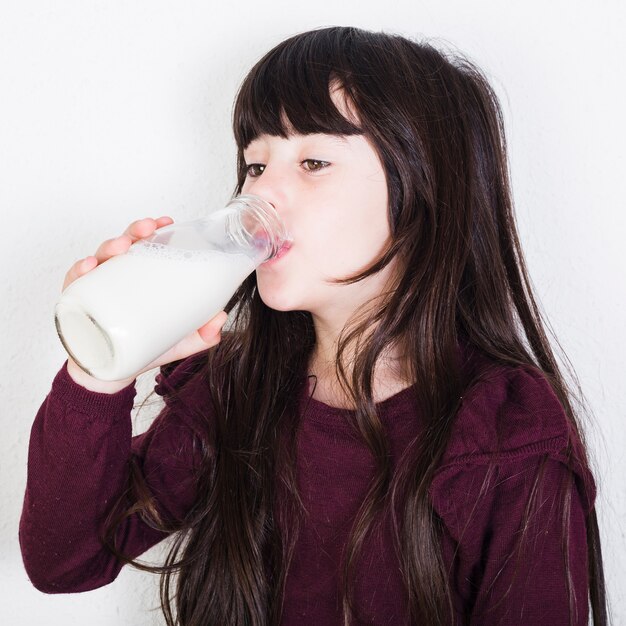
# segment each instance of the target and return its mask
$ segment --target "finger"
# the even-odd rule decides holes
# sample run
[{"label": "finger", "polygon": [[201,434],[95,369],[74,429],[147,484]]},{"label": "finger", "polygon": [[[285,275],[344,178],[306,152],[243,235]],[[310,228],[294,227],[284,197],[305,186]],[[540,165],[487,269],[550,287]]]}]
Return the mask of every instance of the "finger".
[{"label": "finger", "polygon": [[222,311],[196,331],[205,342],[210,342],[219,336],[224,325],[228,318],[228,314],[224,311]]},{"label": "finger", "polygon": [[125,253],[129,249],[133,242],[129,235],[124,234],[119,237],[106,240],[99,246],[94,256],[95,256],[99,264],[114,256]]},{"label": "finger", "polygon": [[97,260],[94,256],[90,256],[75,262],[67,273],[66,273],[62,289],[64,289],[78,278],[94,268],[98,264]]},{"label": "finger", "polygon": [[124,232],[124,234],[130,236],[133,242],[149,236],[157,229],[170,224],[175,220],[168,216],[163,216],[156,219],[150,218],[146,218],[132,222]]},{"label": "finger", "polygon": [[221,328],[217,327],[207,324],[202,327],[196,331],[198,336],[204,345],[202,348],[200,348],[200,344],[198,344],[199,349],[205,349],[207,347],[211,347],[217,344],[221,339]]},{"label": "finger", "polygon": [[170,217],[168,216],[163,216],[156,219],[158,229],[159,228],[171,224],[175,221]]},{"label": "finger", "polygon": [[123,235],[127,235],[131,238],[133,243],[138,240],[147,237],[152,234],[157,227],[157,221],[152,218],[143,218],[145,219],[138,220],[131,223],[124,232]]}]

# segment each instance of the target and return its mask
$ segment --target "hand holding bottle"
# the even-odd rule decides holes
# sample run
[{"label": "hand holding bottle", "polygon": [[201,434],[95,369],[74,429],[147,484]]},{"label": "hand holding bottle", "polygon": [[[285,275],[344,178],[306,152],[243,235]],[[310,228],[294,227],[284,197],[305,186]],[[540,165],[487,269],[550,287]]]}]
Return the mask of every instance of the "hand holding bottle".
[{"label": "hand holding bottle", "polygon": [[181,359],[216,345],[220,339],[219,333],[227,318],[224,310],[240,285],[259,265],[272,259],[291,247],[293,241],[274,206],[259,196],[244,194],[231,199],[228,204],[191,221],[174,224],[169,217],[140,220],[131,224],[121,237],[103,242],[94,257],[88,257],[75,265],[68,273],[63,292],[55,306],[55,324],[59,338],[76,365],[91,377],[104,381],[129,384],[137,374],[162,364]]},{"label": "hand holding bottle", "polygon": [[[82,370],[69,355],[68,360],[68,371],[75,382],[90,390],[105,393],[115,393],[132,383],[139,374],[162,365],[187,357],[217,345],[221,339],[221,330],[227,319],[226,311],[221,311],[205,324],[190,334],[146,366],[134,376],[116,381],[105,381],[94,378]],[[172,217],[164,216],[157,219],[145,218],[131,223],[121,236],[104,241],[97,250],[94,256],[89,256],[74,263],[65,276],[63,290],[79,278],[114,256],[126,253],[132,244],[139,240],[151,236],[156,229],[173,223]]]}]

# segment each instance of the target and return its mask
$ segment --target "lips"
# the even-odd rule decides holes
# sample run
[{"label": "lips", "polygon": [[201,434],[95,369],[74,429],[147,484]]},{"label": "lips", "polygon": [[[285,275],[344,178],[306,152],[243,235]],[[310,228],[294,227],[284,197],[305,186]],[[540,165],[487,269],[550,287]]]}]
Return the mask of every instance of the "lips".
[{"label": "lips", "polygon": [[291,242],[285,242],[273,258],[263,263],[265,265],[271,264],[277,261],[284,256],[285,256],[292,246]]},{"label": "lips", "polygon": [[284,242],[283,244],[277,253],[275,257],[275,258],[279,258],[285,254],[290,250],[292,246],[291,242]]}]

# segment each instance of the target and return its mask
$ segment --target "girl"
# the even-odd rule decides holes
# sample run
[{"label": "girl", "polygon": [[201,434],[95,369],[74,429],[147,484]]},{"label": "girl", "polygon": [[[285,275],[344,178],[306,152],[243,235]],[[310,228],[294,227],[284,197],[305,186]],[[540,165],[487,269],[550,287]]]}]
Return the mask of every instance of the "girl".
[{"label": "girl", "polygon": [[[237,94],[232,122],[238,150],[238,193],[260,194],[275,206],[295,240],[281,259],[261,266],[244,281],[223,312],[145,369],[161,366],[154,391],[164,397],[164,408],[145,434],[131,438],[134,378],[109,384],[89,377],[69,359],[59,371],[33,425],[20,539],[25,566],[34,586],[47,593],[91,590],[114,580],[125,562],[161,574],[161,601],[167,625],[530,624],[588,624],[590,601],[594,624],[607,624],[602,561],[595,505],[596,490],[580,423],[548,342],[525,266],[514,219],[501,110],[495,94],[478,68],[466,59],[402,37],[344,26],[303,32],[277,45],[252,68]],[[97,253],[69,269],[65,285],[172,219],[134,221],[120,238],[103,242]],[[168,535],[172,546],[163,567],[151,567],[135,559]],[[227,314],[232,314],[231,328],[222,330]]]}]

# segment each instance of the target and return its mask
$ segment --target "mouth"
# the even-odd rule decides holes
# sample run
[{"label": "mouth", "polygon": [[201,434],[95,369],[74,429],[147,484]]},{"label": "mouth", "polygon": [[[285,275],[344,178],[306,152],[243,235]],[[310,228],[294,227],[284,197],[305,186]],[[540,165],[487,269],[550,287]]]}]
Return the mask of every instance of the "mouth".
[{"label": "mouth", "polygon": [[291,242],[285,242],[274,257],[267,261],[262,264],[263,266],[272,265],[278,261],[288,253],[292,246]]}]

